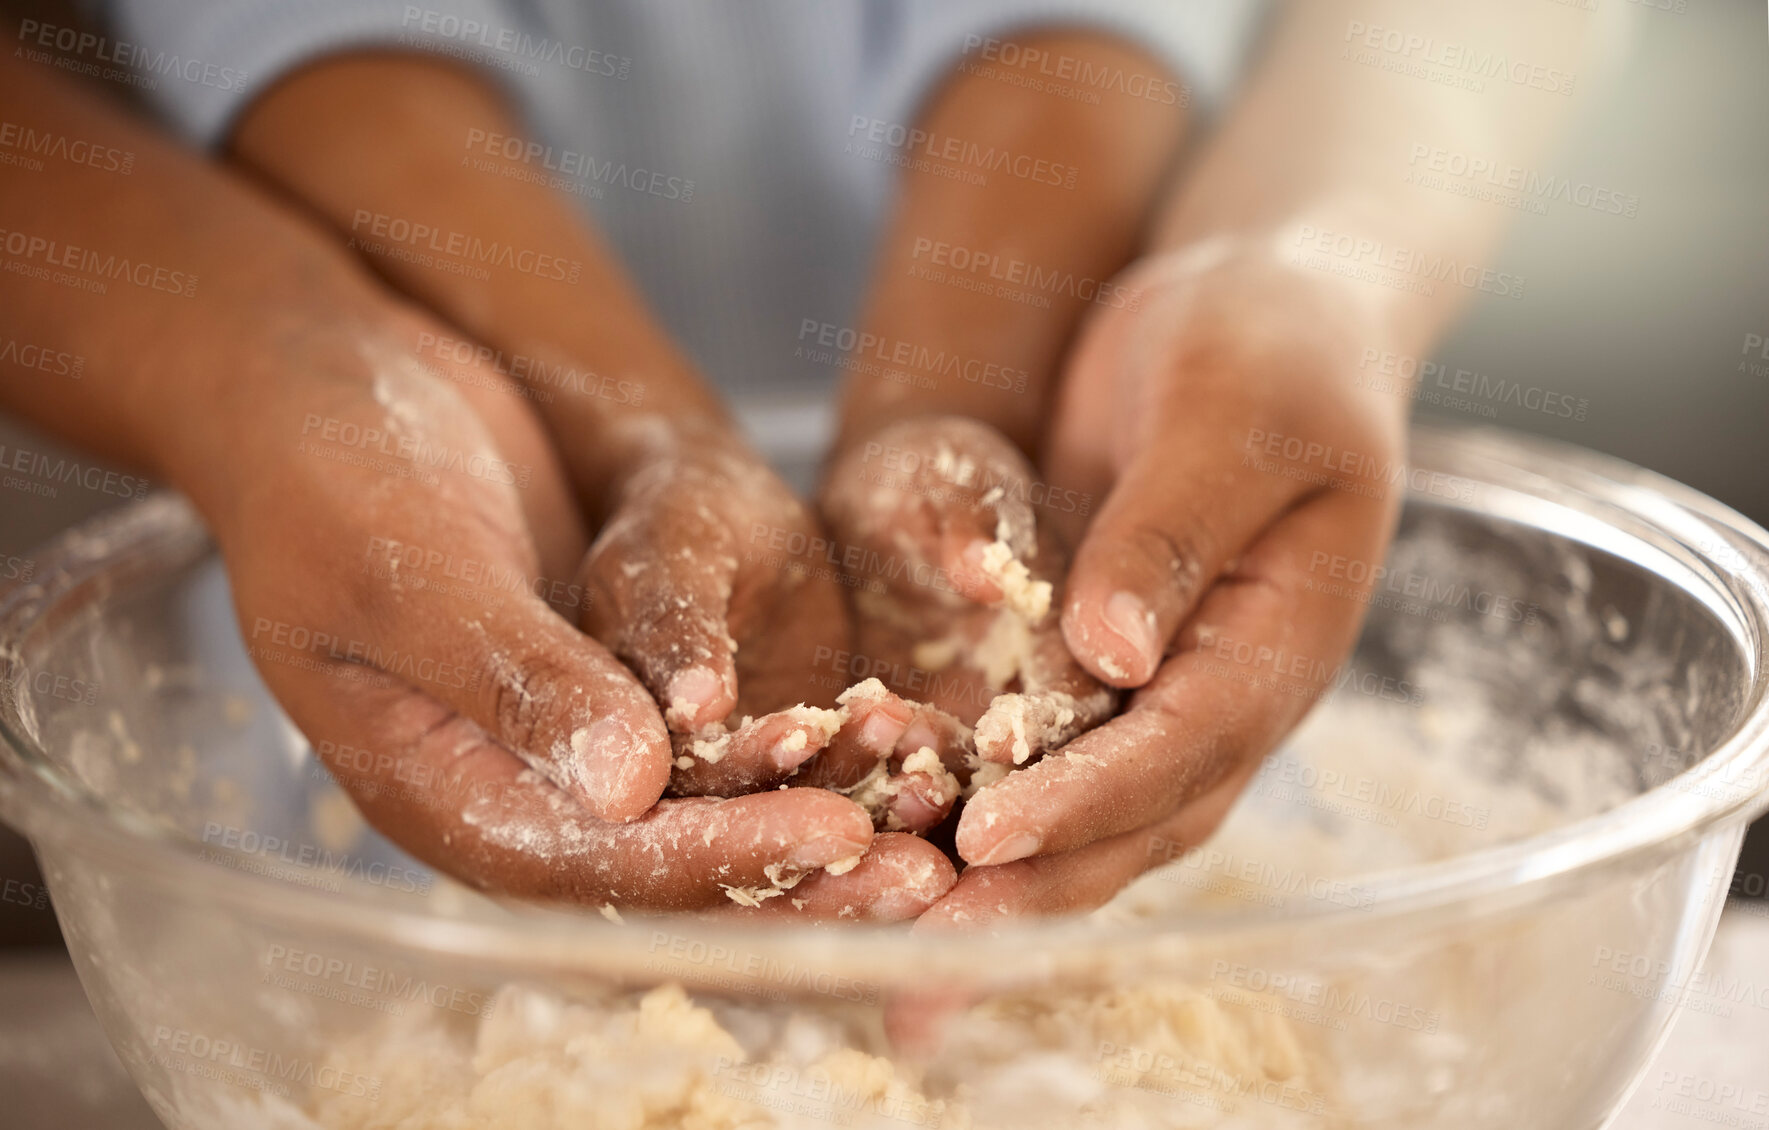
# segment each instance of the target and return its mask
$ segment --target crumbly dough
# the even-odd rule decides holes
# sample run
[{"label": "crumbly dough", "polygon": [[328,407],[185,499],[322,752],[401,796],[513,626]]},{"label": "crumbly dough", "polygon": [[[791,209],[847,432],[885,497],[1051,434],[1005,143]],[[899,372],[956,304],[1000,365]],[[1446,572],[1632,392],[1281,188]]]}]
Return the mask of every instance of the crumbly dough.
[{"label": "crumbly dough", "polygon": [[968,782],[963,791],[963,797],[968,800],[977,792],[1005,778],[1011,770],[1006,764],[983,760],[973,753],[969,757],[970,774]]},{"label": "crumbly dough", "polygon": [[949,772],[934,749],[928,746],[923,746],[903,761],[899,772],[906,774],[920,774],[932,779],[938,787],[929,799],[937,803],[944,803],[957,797],[961,788],[956,776]]},{"label": "crumbly dough", "polygon": [[[777,713],[784,716],[799,727],[784,740],[787,749],[800,750],[814,742],[819,748],[827,743],[847,720],[847,711],[813,707],[802,703]],[[705,728],[686,745],[690,754],[709,764],[715,764],[724,759],[737,735],[759,721],[751,716],[745,716],[734,726],[715,724]],[[684,763],[684,756],[676,760],[677,768],[690,768],[693,762]]]},{"label": "crumbly dough", "polygon": [[1072,696],[1057,691],[1038,695],[1006,694],[994,699],[976,727],[977,742],[992,745],[1010,741],[1014,765],[1022,765],[1029,759],[1034,738],[1041,748],[1053,748],[1062,744],[1079,715],[1080,703]]},{"label": "crumbly dough", "polygon": [[[1037,992],[996,997],[954,1018],[943,1055],[929,1070],[939,1094],[922,1073],[845,1042],[853,1038],[809,1003],[792,1017],[749,1004],[720,1004],[716,1013],[672,982],[643,993],[571,999],[545,988],[517,983],[500,989],[476,1027],[425,1017],[392,1017],[332,1053],[332,1062],[382,1083],[375,1101],[320,1091],[304,1111],[306,1125],[331,1130],[792,1130],[838,1125],[876,1130],[912,1125],[972,1130],[971,1103],[1013,1115],[1013,1125],[1055,1129],[1049,1094],[1084,1103],[1098,1126],[1219,1126],[1224,1115],[1251,1115],[1251,1125],[1299,1126],[1268,1100],[1276,1087],[1301,1097],[1326,1095],[1321,1066],[1278,1012],[1227,1006],[1187,985],[1160,983],[1092,992]],[[1027,1071],[1040,1077],[1029,1089]]]},{"label": "crumbly dough", "polygon": [[[745,887],[721,884],[722,889],[732,901],[747,907],[759,907],[765,900],[780,896],[797,886],[809,872],[793,870],[781,862],[765,866],[764,872],[769,881],[769,886]],[[852,862],[845,860],[837,861],[825,869],[840,874],[852,869],[860,857],[855,856]],[[836,867],[844,865],[845,871],[833,871]]]},{"label": "crumbly dough", "polygon": [[[843,1045],[833,1027],[806,1019],[785,1022],[762,1056],[752,1056],[714,1012],[693,1002],[678,984],[666,984],[643,994],[578,1001],[532,985],[510,985],[500,990],[476,1028],[397,1018],[333,1053],[333,1062],[383,1083],[376,1101],[327,1093],[307,1108],[305,1124],[330,1130],[749,1130],[836,1125],[868,1129],[917,1125],[969,1130],[969,1118],[951,1103],[929,1099],[889,1060]],[[751,1031],[776,1019],[752,1010],[732,1009],[744,1029]],[[277,1125],[292,1125],[285,1112]]]},{"label": "crumbly dough", "polygon": [[889,773],[889,757],[881,757],[866,777],[852,787],[840,791],[872,817],[875,827],[887,830],[897,830],[902,823],[892,809],[892,803],[902,787]]},{"label": "crumbly dough", "polygon": [[862,682],[852,685],[836,697],[838,707],[842,708],[845,722],[847,709],[858,704],[874,704],[892,697],[889,691],[878,677],[870,677]]},{"label": "crumbly dough", "polygon": [[1015,556],[1011,547],[999,537],[984,550],[981,564],[984,573],[1002,591],[1005,606],[1034,625],[1042,622],[1049,613],[1053,590],[1051,582],[1032,579],[1028,567]]},{"label": "crumbly dough", "polygon": [[823,869],[829,874],[838,876],[846,874],[858,866],[863,857],[860,853],[834,862],[828,865]]},{"label": "crumbly dough", "polygon": [[969,651],[968,660],[981,674],[987,686],[997,693],[1032,665],[1035,653],[1035,640],[1032,628],[1025,618],[1013,610],[1005,607],[997,611],[980,641]]},{"label": "crumbly dough", "polygon": [[[1493,981],[1491,941],[1504,961],[1537,960],[1542,970],[1522,984],[1546,984],[1564,968],[1565,922],[1543,929],[1538,951],[1516,948],[1533,927],[1506,918],[1489,934],[1406,960],[1398,971],[1374,934],[1370,962],[1315,971],[1306,938],[1262,955],[1224,948],[1215,962],[1209,936],[1173,937],[1133,958],[1106,950],[1062,985],[1003,991],[954,1005],[938,1055],[923,1068],[886,1055],[877,1008],[807,991],[779,998],[780,980],[722,981],[694,996],[669,978],[707,976],[707,969],[657,973],[662,984],[644,992],[615,991],[586,980],[563,986],[504,985],[478,1018],[428,1008],[354,1023],[320,1058],[381,1082],[375,1101],[318,1089],[288,1100],[259,1094],[200,1130],[727,1130],[901,1130],[904,1125],[1025,1130],[1201,1130],[1205,1127],[1338,1130],[1367,1123],[1360,1112],[1418,1110],[1431,1072],[1464,1070],[1482,1046],[1515,1037],[1506,1003],[1482,988]],[[1605,750],[1547,734],[1527,751],[1542,773],[1497,783],[1464,756],[1473,730],[1491,727],[1490,712],[1421,707],[1398,719],[1374,705],[1335,703],[1334,711],[1266,765],[1208,845],[1143,878],[1096,915],[1103,923],[1134,922],[1197,905],[1239,906],[1314,897],[1372,870],[1442,859],[1535,833],[1629,799],[1633,785],[1604,776]],[[1235,978],[1242,961],[1301,976],[1280,991]],[[1330,770],[1338,781],[1381,781],[1393,795],[1304,787]],[[1451,797],[1483,821],[1463,824],[1414,797]],[[1435,1027],[1421,1032],[1372,1011],[1386,1002]],[[1547,1056],[1531,1095],[1557,1094],[1556,1057]],[[1619,924],[1596,918],[1582,944],[1611,944]],[[1491,1125],[1491,1110],[1475,1107],[1450,1125]],[[1530,1035],[1563,1047],[1574,1029]],[[973,786],[1008,767],[977,764]],[[1643,913],[1626,891],[1623,913]]]}]

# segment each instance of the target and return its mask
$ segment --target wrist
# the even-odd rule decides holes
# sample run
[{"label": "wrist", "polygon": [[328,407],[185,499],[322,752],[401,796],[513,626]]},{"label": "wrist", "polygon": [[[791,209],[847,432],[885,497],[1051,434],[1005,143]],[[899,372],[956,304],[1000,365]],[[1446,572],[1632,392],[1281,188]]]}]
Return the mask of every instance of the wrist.
[{"label": "wrist", "polygon": [[1394,382],[1376,381],[1373,361],[1413,346],[1384,302],[1371,300],[1372,285],[1299,264],[1283,253],[1280,241],[1236,234],[1154,252],[1125,271],[1120,281],[1140,297],[1136,311],[1100,311],[1067,380],[1059,410],[1072,413],[1095,397],[1116,398],[1115,388],[1135,388],[1139,413],[1169,397],[1182,397],[1184,411],[1201,411],[1263,429],[1297,434],[1320,425],[1355,427],[1362,435],[1397,440],[1402,435],[1411,400]]},{"label": "wrist", "polygon": [[370,429],[391,415],[377,390],[377,378],[396,374],[405,379],[428,379],[412,345],[431,324],[341,273],[328,299],[296,294],[255,305],[226,320],[230,332],[211,336],[168,361],[179,378],[155,383],[168,395],[154,410],[156,473],[189,496],[214,527],[226,526],[241,507],[264,504],[264,488],[281,479],[277,465],[293,457],[305,440],[350,426],[366,444]]}]

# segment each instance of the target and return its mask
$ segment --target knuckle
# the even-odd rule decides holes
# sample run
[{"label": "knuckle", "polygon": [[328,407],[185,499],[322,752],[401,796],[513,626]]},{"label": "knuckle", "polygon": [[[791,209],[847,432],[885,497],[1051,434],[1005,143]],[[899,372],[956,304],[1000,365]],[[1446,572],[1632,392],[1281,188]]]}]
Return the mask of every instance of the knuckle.
[{"label": "knuckle", "polygon": [[562,713],[560,704],[569,701],[570,695],[562,693],[569,685],[567,674],[562,665],[544,654],[530,654],[514,664],[498,663],[489,679],[491,720],[499,740],[514,750],[551,757],[554,751],[539,745],[548,735],[555,733]]},{"label": "knuckle", "polygon": [[332,605],[333,613],[341,622],[360,626],[359,630],[378,632],[398,632],[397,614],[401,602],[393,600],[396,573],[388,569],[385,562],[365,558],[360,568],[340,568],[329,588],[331,595],[322,598]]},{"label": "knuckle", "polygon": [[1145,520],[1134,523],[1124,531],[1123,542],[1130,560],[1154,577],[1160,578],[1186,602],[1194,598],[1202,586],[1206,562],[1216,559],[1217,541],[1203,524],[1195,521],[1173,524]]}]

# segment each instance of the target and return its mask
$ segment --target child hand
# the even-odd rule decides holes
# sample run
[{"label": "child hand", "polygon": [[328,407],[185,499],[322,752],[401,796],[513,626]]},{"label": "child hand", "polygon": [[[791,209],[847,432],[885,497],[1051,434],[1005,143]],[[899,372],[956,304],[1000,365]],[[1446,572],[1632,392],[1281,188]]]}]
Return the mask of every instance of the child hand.
[{"label": "child hand", "polygon": [[[1037,479],[1023,456],[998,432],[978,422],[955,417],[922,417],[893,425],[836,455],[823,490],[821,503],[851,576],[857,613],[856,654],[891,690],[924,704],[892,754],[891,767],[904,773],[904,786],[892,799],[905,826],[926,827],[945,817],[958,790],[930,765],[920,769],[908,760],[924,746],[932,750],[946,771],[966,782],[986,764],[986,780],[1056,749],[1110,714],[1115,695],[1070,658],[1052,609],[1053,593],[1062,580],[1066,554],[1050,523],[1029,500]],[[824,782],[844,786],[873,765],[859,761],[824,765]],[[964,851],[971,862],[989,860]]]}]

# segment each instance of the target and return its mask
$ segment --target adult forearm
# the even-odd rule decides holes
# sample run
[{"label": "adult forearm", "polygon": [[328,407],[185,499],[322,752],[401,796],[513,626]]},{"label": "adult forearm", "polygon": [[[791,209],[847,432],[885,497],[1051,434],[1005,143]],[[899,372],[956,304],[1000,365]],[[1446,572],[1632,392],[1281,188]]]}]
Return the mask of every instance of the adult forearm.
[{"label": "adult forearm", "polygon": [[386,278],[461,329],[463,335],[502,353],[505,372],[527,382],[581,489],[591,496],[632,455],[611,423],[638,413],[663,414],[685,427],[724,422],[725,411],[657,321],[594,223],[556,189],[529,179],[506,176],[503,158],[485,155],[483,141],[494,136],[526,141],[520,122],[489,79],[463,68],[409,56],[367,53],[330,58],[287,78],[246,111],[230,142],[235,157],[319,210]]},{"label": "adult forearm", "polygon": [[[1030,452],[1042,434],[1057,366],[1076,326],[1091,307],[1138,301],[1111,280],[1138,247],[1160,185],[1176,154],[1187,124],[1185,91],[1152,57],[1120,41],[1078,31],[1051,31],[1016,41],[1021,48],[1081,62],[1094,71],[1138,76],[1135,90],[1171,94],[1171,100],[1105,89],[1098,103],[1071,99],[1012,82],[1012,67],[960,68],[932,98],[899,149],[904,168],[862,317],[863,341],[846,393],[842,427],[846,443],[910,416],[953,413],[989,422]],[[890,144],[892,123],[856,123],[856,144],[877,132]]]},{"label": "adult forearm", "polygon": [[[9,123],[42,154],[35,169],[8,169],[0,179],[0,259],[0,334],[16,345],[0,356],[0,405],[72,441],[201,495],[224,456],[228,418],[285,373],[280,362],[321,331],[336,334],[392,315],[383,297],[352,268],[349,260],[272,202],[159,135],[131,115],[48,69],[0,57],[0,97]],[[31,361],[46,352],[80,359],[78,374]]]},{"label": "adult forearm", "polygon": [[1244,92],[1190,174],[1165,204],[1153,238],[1158,248],[1184,248],[1215,238],[1256,245],[1343,288],[1377,310],[1395,342],[1421,349],[1474,294],[1520,298],[1527,281],[1493,266],[1492,254],[1511,213],[1475,196],[1421,186],[1434,160],[1449,153],[1499,169],[1531,167],[1592,75],[1585,72],[1596,19],[1581,9],[1511,0],[1472,5],[1449,0],[1310,0],[1289,5]]}]

